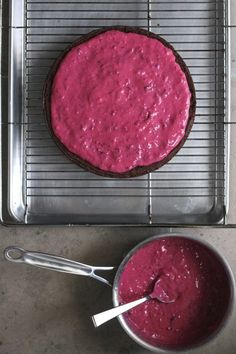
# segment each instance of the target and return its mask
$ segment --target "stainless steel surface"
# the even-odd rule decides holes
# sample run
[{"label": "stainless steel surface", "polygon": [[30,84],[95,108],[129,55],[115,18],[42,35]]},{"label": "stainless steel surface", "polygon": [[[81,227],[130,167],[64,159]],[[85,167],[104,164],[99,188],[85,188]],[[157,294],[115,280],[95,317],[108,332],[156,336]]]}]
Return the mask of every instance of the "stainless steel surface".
[{"label": "stainless steel surface", "polygon": [[150,296],[149,295],[144,297],[125,304],[117,306],[111,309],[102,312],[91,317],[95,327],[98,327],[103,324],[120,315],[137,306],[149,300],[150,298]]},{"label": "stainless steel surface", "polygon": [[[146,244],[156,239],[176,236],[188,238],[195,241],[209,248],[216,256],[221,262],[226,272],[230,286],[231,292],[230,298],[227,311],[223,320],[219,327],[215,329],[211,336],[210,336],[203,341],[191,347],[175,349],[176,352],[182,352],[189,353],[193,349],[197,347],[201,348],[201,352],[204,352],[204,348],[212,339],[218,335],[222,329],[226,326],[229,319],[232,314],[235,298],[235,282],[233,273],[228,263],[224,257],[210,244],[205,241],[199,239],[199,237],[193,236],[192,237],[175,233],[169,233],[151,237],[147,239],[140,243],[131,250],[126,256],[121,263],[118,269],[114,279],[113,286],[113,304],[115,307],[119,305],[119,296],[118,292],[120,277],[127,263],[135,252]],[[132,328],[131,328],[123,315],[119,315],[118,319],[121,325],[127,334],[135,341],[140,345],[147,349],[157,353],[163,353],[170,354],[174,352],[165,348],[157,347],[150,344],[137,335]]]},{"label": "stainless steel surface", "polygon": [[[229,47],[228,10],[229,2],[225,0],[194,1],[190,0],[148,1],[105,1],[59,1],[11,0],[9,13],[10,23],[6,15],[7,3],[3,12],[5,26],[3,32],[8,41],[9,50],[3,47],[8,65],[1,83],[5,87],[3,100],[8,98],[9,105],[4,107],[2,118],[2,186],[2,220],[7,224],[15,223],[40,224],[136,224],[143,225],[177,224],[188,225],[225,225],[228,200],[229,114],[230,94],[229,72]],[[127,180],[108,179],[95,176],[80,169],[65,158],[57,148],[50,137],[42,113],[42,86],[48,71],[54,60],[64,47],[79,36],[95,28],[115,24],[135,25],[146,28],[161,35],[175,46],[189,67],[195,84],[197,95],[197,112],[194,127],[185,145],[174,159],[158,171],[144,177]]]},{"label": "stainless steel surface", "polygon": [[4,255],[6,260],[17,263],[23,263],[31,265],[49,270],[77,275],[88,276],[93,278],[101,282],[111,286],[110,282],[106,279],[96,274],[96,271],[109,271],[114,269],[114,267],[101,267],[92,266],[81,263],[60,257],[44,253],[38,252],[27,251],[20,247],[14,246],[8,246],[4,251]]}]

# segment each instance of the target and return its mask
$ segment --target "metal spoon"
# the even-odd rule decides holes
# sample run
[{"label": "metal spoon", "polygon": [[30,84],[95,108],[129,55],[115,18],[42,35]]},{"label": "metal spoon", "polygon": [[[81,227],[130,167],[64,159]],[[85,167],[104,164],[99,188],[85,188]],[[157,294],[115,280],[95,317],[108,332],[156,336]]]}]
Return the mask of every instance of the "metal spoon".
[{"label": "metal spoon", "polygon": [[[161,302],[167,304],[175,302],[178,296],[173,280],[169,277],[165,275],[161,275],[155,283],[152,293],[146,296],[128,303],[113,308],[92,316],[92,320],[95,327],[99,327],[99,326],[116,317],[141,304],[147,301],[152,299],[156,299]],[[174,287],[170,286],[172,285],[174,284]]]},{"label": "metal spoon", "polygon": [[104,267],[92,266],[81,263],[53,255],[48,254],[39,252],[27,251],[25,249],[15,246],[8,246],[4,251],[4,256],[6,260],[17,263],[24,263],[32,265],[37,267],[55,271],[60,272],[73,274],[78,275],[88,276],[93,278],[110,286],[112,286],[108,280],[100,276],[95,273],[97,271],[105,271],[112,270],[116,267]]}]

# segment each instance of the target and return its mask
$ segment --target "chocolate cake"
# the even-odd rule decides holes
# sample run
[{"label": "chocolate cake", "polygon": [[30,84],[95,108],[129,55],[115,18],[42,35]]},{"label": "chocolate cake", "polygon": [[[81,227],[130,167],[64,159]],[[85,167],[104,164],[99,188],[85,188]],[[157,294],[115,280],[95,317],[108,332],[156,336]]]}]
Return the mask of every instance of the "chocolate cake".
[{"label": "chocolate cake", "polygon": [[116,26],[94,31],[81,37],[69,46],[56,61],[50,71],[45,84],[43,96],[45,116],[52,136],[56,143],[66,156],[85,169],[103,176],[120,178],[125,177],[133,177],[143,175],[159,168],[169,161],[179,150],[185,142],[193,124],[196,105],[195,91],[192,79],[186,64],[170,44],[158,35],[139,28]]}]

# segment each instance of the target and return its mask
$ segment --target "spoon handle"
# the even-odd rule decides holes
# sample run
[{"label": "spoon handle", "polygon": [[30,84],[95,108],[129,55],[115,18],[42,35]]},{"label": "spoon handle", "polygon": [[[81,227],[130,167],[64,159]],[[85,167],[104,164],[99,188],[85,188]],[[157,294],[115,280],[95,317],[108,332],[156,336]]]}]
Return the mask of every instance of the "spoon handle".
[{"label": "spoon handle", "polygon": [[8,246],[4,251],[5,259],[12,262],[29,264],[37,267],[55,271],[60,272],[73,274],[78,275],[89,276],[109,285],[110,285],[109,281],[95,273],[96,270],[111,270],[115,267],[97,267],[88,265],[71,260],[61,257],[45,253],[30,251],[26,251],[25,249],[15,246]]},{"label": "spoon handle", "polygon": [[150,296],[147,296],[140,299],[121,305],[92,316],[92,320],[94,324],[95,327],[97,327],[116,317],[133,308],[137,306],[150,299]]}]

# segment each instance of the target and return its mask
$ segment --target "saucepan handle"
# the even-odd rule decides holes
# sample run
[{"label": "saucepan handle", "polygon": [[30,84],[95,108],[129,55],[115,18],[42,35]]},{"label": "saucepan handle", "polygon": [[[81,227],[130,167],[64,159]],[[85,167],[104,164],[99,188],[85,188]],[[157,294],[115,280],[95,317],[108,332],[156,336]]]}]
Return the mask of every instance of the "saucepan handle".
[{"label": "saucepan handle", "polygon": [[6,260],[17,263],[23,263],[50,270],[66,273],[78,275],[89,276],[109,285],[111,285],[108,280],[94,273],[96,272],[94,271],[101,270],[105,271],[114,269],[114,267],[100,267],[92,266],[81,263],[61,257],[45,253],[30,251],[28,251],[20,247],[14,246],[8,246],[4,251],[4,255]]}]

